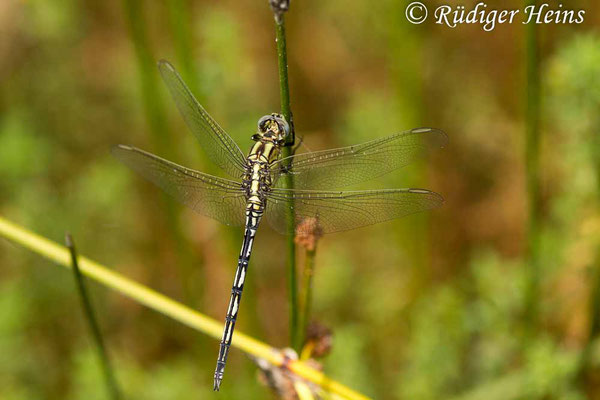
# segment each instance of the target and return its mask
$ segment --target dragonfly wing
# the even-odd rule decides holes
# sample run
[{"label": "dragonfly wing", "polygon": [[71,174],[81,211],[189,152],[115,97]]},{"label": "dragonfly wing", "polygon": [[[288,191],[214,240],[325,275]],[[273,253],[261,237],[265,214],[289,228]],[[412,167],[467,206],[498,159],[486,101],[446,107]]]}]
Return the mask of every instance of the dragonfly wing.
[{"label": "dragonfly wing", "polygon": [[119,145],[112,148],[112,152],[115,157],[148,180],[155,184],[182,203],[199,213],[217,220],[227,225],[242,226],[244,222],[245,198],[240,183],[202,173],[179,165],[134,147]]},{"label": "dragonfly wing", "polygon": [[267,219],[273,228],[282,234],[286,232],[286,221],[287,211],[292,208],[295,218],[296,230],[318,225],[322,233],[329,233],[348,230],[381,222],[440,207],[443,203],[443,198],[438,194],[424,189],[400,189],[357,191],[326,191],[290,190],[275,188],[268,194],[267,205]]},{"label": "dragonfly wing", "polygon": [[[403,132],[357,145],[329,150],[298,154],[280,160],[271,167],[275,179],[279,178],[284,174],[291,174],[294,178],[294,187],[300,189],[322,189],[343,187],[371,179],[387,173],[404,166],[435,148],[443,147],[447,141],[447,137],[445,133],[439,130],[430,128],[420,128]],[[282,187],[284,179],[279,179],[275,187]]]},{"label": "dragonfly wing", "polygon": [[245,159],[244,155],[233,139],[224,131],[199,103],[171,64],[165,60],[161,60],[158,65],[161,74],[186,123],[198,140],[210,159],[214,163],[233,177],[241,177],[244,171]]}]

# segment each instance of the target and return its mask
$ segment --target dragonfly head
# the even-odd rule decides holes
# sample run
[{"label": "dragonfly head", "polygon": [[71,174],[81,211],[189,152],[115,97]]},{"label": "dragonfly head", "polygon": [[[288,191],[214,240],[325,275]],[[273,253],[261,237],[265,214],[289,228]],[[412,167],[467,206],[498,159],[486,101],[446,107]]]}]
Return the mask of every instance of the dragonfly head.
[{"label": "dragonfly head", "polygon": [[287,137],[290,133],[290,129],[289,125],[283,116],[276,113],[275,113],[261,117],[258,122],[258,131],[252,138],[256,141],[270,141],[282,145],[284,144]]}]

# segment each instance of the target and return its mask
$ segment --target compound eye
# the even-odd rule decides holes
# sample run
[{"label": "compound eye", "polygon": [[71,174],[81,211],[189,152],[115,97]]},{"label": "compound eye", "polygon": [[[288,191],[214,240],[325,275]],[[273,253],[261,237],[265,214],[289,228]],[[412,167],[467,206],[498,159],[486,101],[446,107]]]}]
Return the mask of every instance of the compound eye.
[{"label": "compound eye", "polygon": [[286,138],[290,133],[290,127],[286,120],[284,118],[280,117],[276,117],[276,120],[281,130],[284,132]]},{"label": "compound eye", "polygon": [[260,132],[265,132],[266,130],[266,123],[273,118],[269,115],[264,115],[266,116],[261,117],[258,122],[258,128]]}]

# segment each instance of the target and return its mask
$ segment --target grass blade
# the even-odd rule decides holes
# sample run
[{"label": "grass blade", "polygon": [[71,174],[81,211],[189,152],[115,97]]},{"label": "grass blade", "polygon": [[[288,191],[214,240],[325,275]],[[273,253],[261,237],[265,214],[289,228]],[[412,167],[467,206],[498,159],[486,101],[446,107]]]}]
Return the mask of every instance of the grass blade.
[{"label": "grass blade", "polygon": [[302,302],[301,300],[302,307],[300,329],[301,336],[300,340],[303,342],[306,335],[306,330],[309,323],[311,310],[313,287],[312,283],[314,274],[314,270],[316,249],[307,249],[305,255],[305,263],[303,273],[304,278],[302,288]]},{"label": "grass blade", "polygon": [[82,308],[96,347],[102,368],[108,393],[113,400],[120,400],[122,397],[117,383],[112,365],[108,356],[99,325],[95,316],[91,300],[85,285],[84,278],[81,273],[78,262],[77,252],[71,235],[67,233],[65,239],[66,245],[69,250],[71,258],[71,265],[79,295],[82,303]]}]

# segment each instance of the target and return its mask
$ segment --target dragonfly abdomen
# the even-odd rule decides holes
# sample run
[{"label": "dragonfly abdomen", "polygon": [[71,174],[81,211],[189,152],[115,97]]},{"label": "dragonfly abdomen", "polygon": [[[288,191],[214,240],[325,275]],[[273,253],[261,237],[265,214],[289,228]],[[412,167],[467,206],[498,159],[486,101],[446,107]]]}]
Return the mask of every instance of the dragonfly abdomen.
[{"label": "dragonfly abdomen", "polygon": [[255,236],[258,225],[262,216],[262,209],[250,209],[251,204],[249,201],[246,213],[246,224],[242,246],[239,257],[235,276],[231,292],[231,295],[225,320],[225,324],[222,338],[220,344],[220,348],[214,376],[214,390],[218,392],[223,376],[228,354],[231,344],[241,300],[245,280],[250,257]]}]

